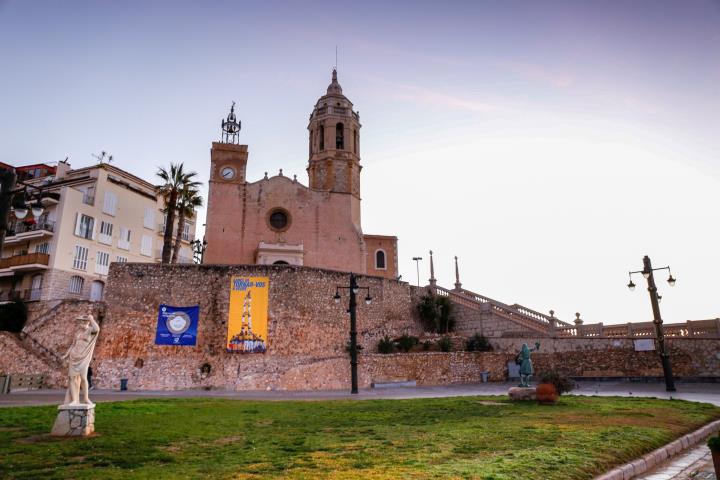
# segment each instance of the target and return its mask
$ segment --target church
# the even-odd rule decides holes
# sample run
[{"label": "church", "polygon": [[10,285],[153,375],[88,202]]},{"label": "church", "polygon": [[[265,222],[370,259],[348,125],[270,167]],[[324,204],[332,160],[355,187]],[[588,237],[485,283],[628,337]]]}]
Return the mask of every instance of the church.
[{"label": "church", "polygon": [[351,102],[343,93],[337,78],[337,70],[332,71],[332,80],[326,93],[316,102],[307,128],[309,132],[308,187],[282,173],[255,181],[247,181],[248,146],[239,144],[238,137],[240,126],[233,109],[222,123],[223,133],[222,141],[212,143],[206,227],[207,248],[203,263],[226,264],[287,264],[352,272],[396,279],[398,275],[397,236],[363,234],[361,220],[360,119]]}]

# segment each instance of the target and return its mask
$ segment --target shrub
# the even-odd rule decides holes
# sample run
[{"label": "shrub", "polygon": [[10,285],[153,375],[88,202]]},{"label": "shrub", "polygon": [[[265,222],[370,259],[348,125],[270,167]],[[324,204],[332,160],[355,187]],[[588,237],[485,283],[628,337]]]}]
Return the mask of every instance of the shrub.
[{"label": "shrub", "polygon": [[24,326],[27,319],[27,306],[20,300],[14,300],[14,301],[2,304],[0,304],[0,330],[12,332],[20,332]]},{"label": "shrub", "polygon": [[397,345],[398,349],[404,352],[409,352],[413,347],[419,343],[418,337],[406,335],[405,333],[404,335],[398,338],[395,342]]},{"label": "shrub", "polygon": [[[351,342],[348,340],[345,347],[345,351],[349,354],[351,353]],[[364,349],[363,348],[362,345],[361,345],[358,343],[356,343],[356,351],[359,352]]]},{"label": "shrub", "polygon": [[426,330],[439,333],[449,333],[453,328],[455,323],[455,319],[453,314],[454,306],[448,297],[442,296],[437,296],[430,293],[421,298],[418,307],[418,312]]},{"label": "shrub", "polygon": [[466,351],[477,351],[481,352],[492,351],[493,347],[485,336],[477,333],[467,340],[466,345]]},{"label": "shrub", "polygon": [[554,385],[559,395],[569,392],[575,388],[575,382],[571,379],[567,377],[562,375],[556,371],[549,371],[541,374],[540,377],[540,383],[549,383]]},{"label": "shrub", "polygon": [[439,349],[443,352],[450,352],[452,348],[452,341],[450,337],[448,336],[443,336],[438,342]]},{"label": "shrub", "polygon": [[425,340],[422,345],[422,349],[425,351],[429,351],[431,347],[432,343],[430,340]]},{"label": "shrub", "polygon": [[710,450],[714,452],[720,452],[720,436],[715,436],[708,439],[707,445]]},{"label": "shrub", "polygon": [[378,352],[382,354],[389,354],[394,352],[395,346],[394,342],[387,336],[384,336],[378,343]]}]

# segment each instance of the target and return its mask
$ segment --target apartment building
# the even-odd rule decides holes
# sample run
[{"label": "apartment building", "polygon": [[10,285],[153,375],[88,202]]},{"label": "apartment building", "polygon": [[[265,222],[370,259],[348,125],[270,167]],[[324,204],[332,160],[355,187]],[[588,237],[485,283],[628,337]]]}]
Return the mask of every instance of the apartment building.
[{"label": "apartment building", "polygon": [[[25,180],[41,190],[29,188],[31,196],[40,200],[45,210],[37,219],[30,213],[21,220],[12,214],[0,261],[0,300],[18,298],[28,301],[74,298],[96,300],[102,299],[109,267],[112,262],[160,262],[164,228],[163,199],[156,194],[156,186],[113,165],[105,163],[73,170],[67,162],[59,162],[57,167],[46,175]],[[188,263],[192,261],[192,247],[190,243],[194,238],[195,228],[194,218],[187,218],[185,225],[178,262]]]}]

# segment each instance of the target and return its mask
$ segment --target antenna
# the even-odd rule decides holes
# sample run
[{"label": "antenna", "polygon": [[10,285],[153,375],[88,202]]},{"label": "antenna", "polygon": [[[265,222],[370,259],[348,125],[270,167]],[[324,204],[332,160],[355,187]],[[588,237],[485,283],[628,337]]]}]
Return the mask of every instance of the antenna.
[{"label": "antenna", "polygon": [[337,70],[338,62],[338,48],[336,44],[335,51],[335,70]]}]

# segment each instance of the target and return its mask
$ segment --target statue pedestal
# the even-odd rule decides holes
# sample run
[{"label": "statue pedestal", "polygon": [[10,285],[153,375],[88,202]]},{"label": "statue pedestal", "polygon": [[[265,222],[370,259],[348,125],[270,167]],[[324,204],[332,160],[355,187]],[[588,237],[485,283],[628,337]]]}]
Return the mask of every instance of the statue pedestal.
[{"label": "statue pedestal", "polygon": [[60,405],[58,408],[58,414],[51,432],[51,436],[88,436],[94,432],[95,409],[95,405],[91,404],[79,404],[77,405]]},{"label": "statue pedestal", "polygon": [[508,390],[508,394],[511,400],[516,401],[536,401],[536,388],[532,387],[512,387]]}]

